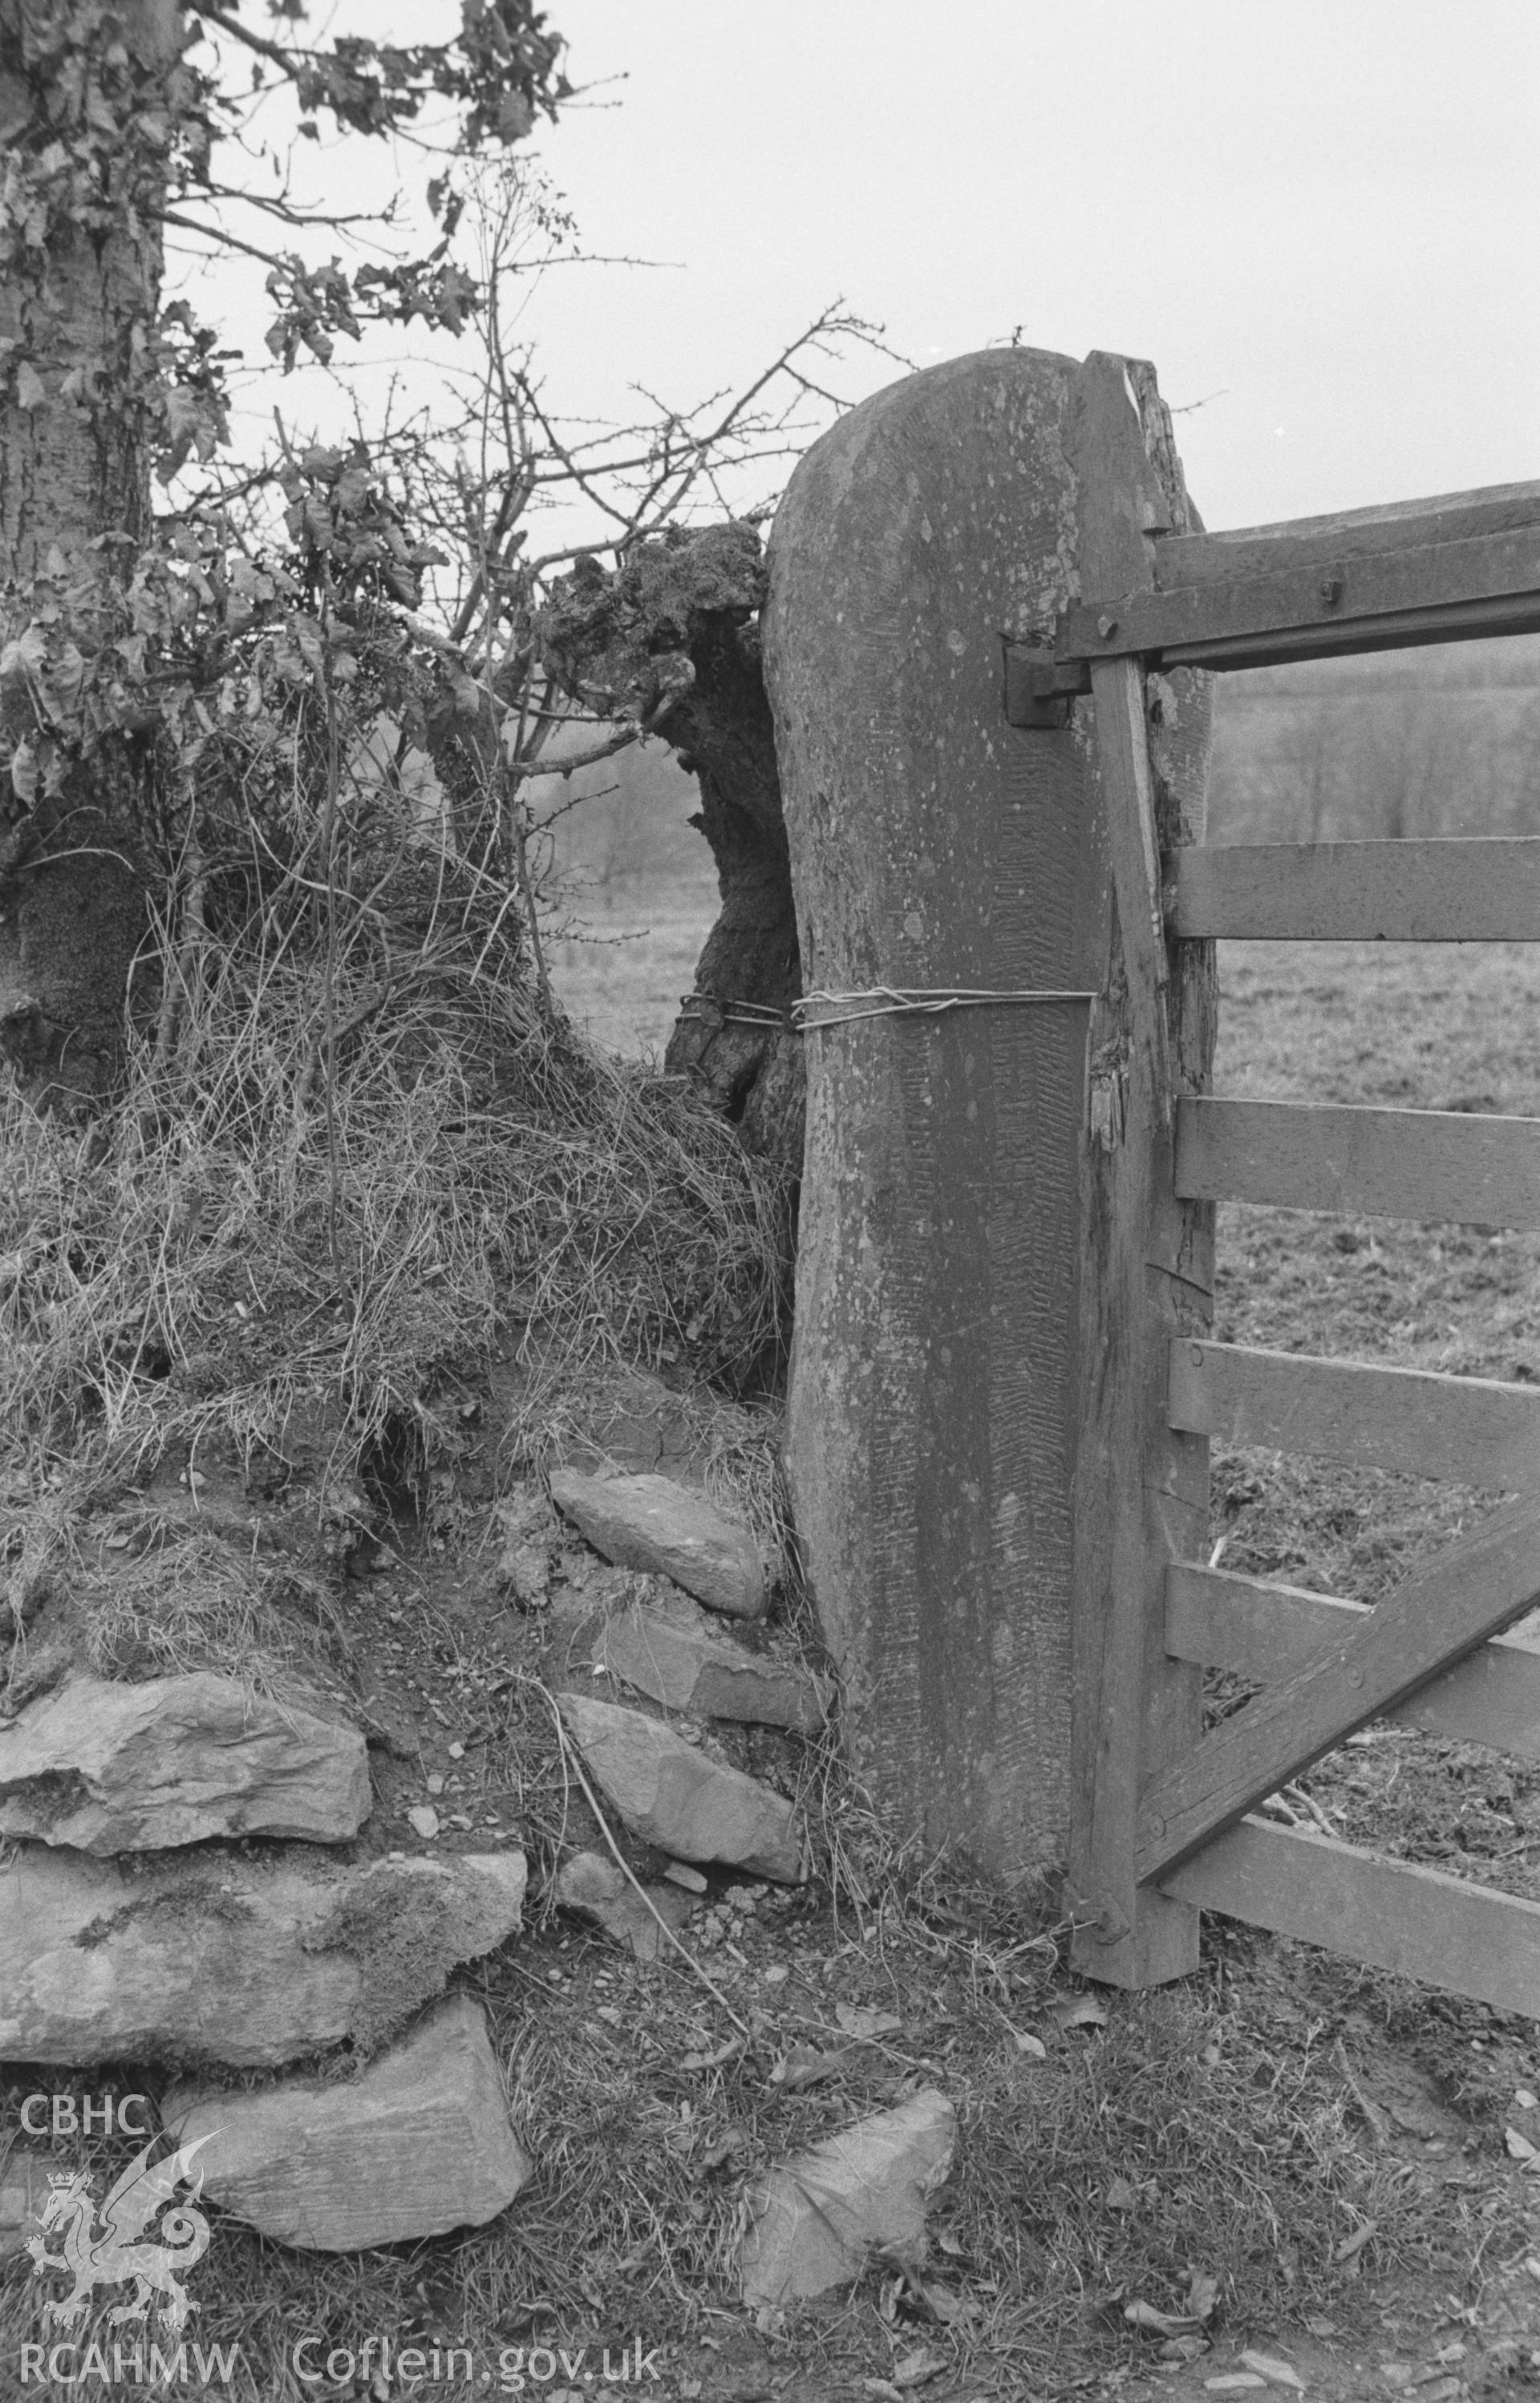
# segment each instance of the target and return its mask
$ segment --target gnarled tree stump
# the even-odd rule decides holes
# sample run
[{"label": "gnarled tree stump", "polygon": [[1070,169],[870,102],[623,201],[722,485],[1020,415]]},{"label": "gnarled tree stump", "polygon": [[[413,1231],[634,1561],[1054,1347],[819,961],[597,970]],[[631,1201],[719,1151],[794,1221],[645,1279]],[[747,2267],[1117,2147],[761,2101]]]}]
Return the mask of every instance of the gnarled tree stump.
[{"label": "gnarled tree stump", "polygon": [[732,522],[644,542],[617,572],[588,560],[566,580],[545,620],[546,657],[563,686],[601,716],[633,719],[669,742],[700,781],[702,810],[693,821],[711,844],[723,902],[666,1051],[665,1066],[692,1079],[721,1112],[736,1123],[747,1147],[801,1170],[804,1083],[798,1039],[789,1028],[789,1006],[800,988],[798,938],[772,728],[762,679],[756,616],[766,590],[759,535],[752,525]]}]

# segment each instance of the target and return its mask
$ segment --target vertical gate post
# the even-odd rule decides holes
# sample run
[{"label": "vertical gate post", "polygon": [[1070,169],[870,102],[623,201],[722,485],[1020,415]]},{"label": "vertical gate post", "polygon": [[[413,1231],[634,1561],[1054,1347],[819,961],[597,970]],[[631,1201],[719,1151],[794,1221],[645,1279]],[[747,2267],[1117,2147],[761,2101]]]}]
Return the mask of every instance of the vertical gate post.
[{"label": "vertical gate post", "polygon": [[866,1002],[815,1003],[807,1041],[809,1111],[787,1444],[792,1503],[819,1622],[844,1681],[850,1748],[890,1826],[963,1848],[996,1873],[1029,1876],[1062,1864],[1070,1817],[1071,1613],[1080,1381],[1083,1170],[1089,1001],[1019,997],[1099,991],[1106,979],[1112,905],[1088,706],[1032,731],[1005,722],[1002,638],[1042,646],[1078,585],[1080,493],[1071,451],[1078,371],[1071,360],[1003,349],[950,363],[878,394],[825,436],[798,469],[775,522],[765,641],[807,987],[870,996],[884,988],[1003,996],[932,1017]]},{"label": "vertical gate post", "polygon": [[[1082,1374],[1075,1478],[1074,1752],[1068,1891],[1077,1917],[1075,1965],[1105,1981],[1139,1988],[1197,1966],[1198,1911],[1133,1881],[1134,1825],[1140,1789],[1155,1773],[1191,1751],[1201,1737],[1200,1673],[1164,1653],[1165,1573],[1170,1561],[1203,1557],[1208,1523],[1208,1442],[1171,1429],[1166,1401],[1171,1338],[1207,1332],[1212,1315],[1214,1206],[1178,1201],[1173,1190],[1174,1096],[1207,1088],[1217,1001],[1212,944],[1167,944],[1163,920],[1160,852],[1201,837],[1209,718],[1207,681],[1186,671],[1146,680],[1136,659],[1093,665],[1089,764],[1112,872],[1116,918],[1107,983],[1093,1038],[1079,1350]],[[1079,565],[1084,598],[1148,590],[1159,535],[1196,530],[1152,369],[1094,353],[1079,373],[1072,449],[1081,497]]]},{"label": "vertical gate post", "polygon": [[[1019,348],[975,354],[904,381],[853,411],[801,463],[775,521],[764,634],[807,988],[864,1000],[815,1000],[807,1042],[808,1117],[786,1458],[797,1530],[821,1628],[843,1679],[849,1748],[888,1824],[1013,1878],[1061,1867],[1073,1841],[1079,1886],[1132,1921],[1131,1805],[1142,1751],[1186,1729],[1196,1706],[1191,1677],[1159,1659],[1159,1580],[1145,1551],[1144,1479],[1157,1332],[1142,1270],[1152,1161],[1144,1074],[1130,1053],[1131,989],[1117,945],[1105,799],[1121,797],[1092,703],[1061,704],[1058,726],[1006,723],[1002,638],[1047,652],[1061,610],[1114,561],[1124,519],[1144,570],[1142,509],[1184,524],[1185,496],[1151,374],[1144,372],[1153,459],[1125,398],[1139,454],[1100,455],[1097,367]],[[1165,808],[1202,793],[1207,694],[1180,676],[1162,686]],[[1184,1967],[1195,1914],[1163,1905],[1161,1942],[1102,1945],[1098,1974],[1141,1977]],[[892,1007],[881,989],[996,995],[936,1016]],[[1177,1274],[1207,1286],[1202,1242],[1158,1235]],[[1178,1054],[1202,1048],[1200,1010],[1177,1015]],[[1173,1509],[1185,1510],[1193,1462],[1183,1463]]]}]

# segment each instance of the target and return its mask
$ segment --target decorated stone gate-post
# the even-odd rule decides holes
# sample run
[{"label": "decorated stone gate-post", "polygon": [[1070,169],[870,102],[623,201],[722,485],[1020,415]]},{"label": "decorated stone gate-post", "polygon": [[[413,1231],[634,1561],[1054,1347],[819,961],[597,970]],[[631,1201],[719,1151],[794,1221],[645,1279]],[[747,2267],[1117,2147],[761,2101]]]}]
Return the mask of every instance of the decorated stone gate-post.
[{"label": "decorated stone gate-post", "polygon": [[1207,1204],[1160,1205],[1149,1164],[1168,1139],[1171,1081],[1200,1090],[1212,1045],[1212,950],[1187,944],[1173,978],[1161,928],[1154,819],[1109,825],[1102,793],[1108,740],[1155,779],[1149,799],[1166,839],[1200,834],[1208,715],[1203,678],[1110,663],[1093,701],[1027,693],[1027,668],[1050,662],[1055,624],[1078,593],[1138,581],[1152,540],[1194,525],[1152,370],[1107,354],[1070,360],[1016,348],[967,357],[906,381],[853,411],[801,464],[776,521],[765,633],[804,964],[809,1112],[787,1452],[796,1521],[820,1623],[843,1677],[853,1755],[889,1823],[1016,1879],[1064,1862],[1073,1779],[1083,1793],[1071,1883],[1094,1896],[1102,1971],[1139,1982],[1191,1965],[1197,1912],[1156,1894],[1136,1904],[1126,1872],[1141,1757],[1198,1730],[1197,1673],[1154,1650],[1128,1675],[1128,1631],[1158,1626],[1149,1584],[1203,1535],[1206,1443],[1162,1430],[1150,1402],[1171,1333],[1207,1326],[1213,1215]]}]

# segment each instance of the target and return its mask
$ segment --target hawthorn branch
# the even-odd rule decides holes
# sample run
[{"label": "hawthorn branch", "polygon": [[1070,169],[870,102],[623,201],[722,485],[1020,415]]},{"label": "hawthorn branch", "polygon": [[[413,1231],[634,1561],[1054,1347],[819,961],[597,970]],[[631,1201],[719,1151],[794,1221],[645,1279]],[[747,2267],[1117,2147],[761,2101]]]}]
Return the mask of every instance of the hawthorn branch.
[{"label": "hawthorn branch", "polygon": [[286,269],[292,266],[292,259],[262,249],[234,235],[224,228],[213,229],[183,215],[177,210],[168,208],[160,212],[160,222],[197,235],[219,248],[233,248],[271,268]]},{"label": "hawthorn branch", "polygon": [[206,21],[215,25],[251,49],[273,61],[283,68],[286,76],[293,77],[301,70],[302,60],[299,54],[289,51],[246,26],[213,0],[189,0],[194,13]]},{"label": "hawthorn branch", "polygon": [[578,753],[567,755],[545,764],[520,764],[518,773],[526,782],[536,777],[568,776],[576,771],[611,757],[638,741],[646,729],[640,722],[624,728],[604,743]]},{"label": "hawthorn branch", "polygon": [[363,224],[385,224],[388,213],[370,211],[348,213],[299,209],[281,197],[210,181],[201,187],[213,198],[248,205],[298,229],[306,229],[318,227],[340,228]]}]

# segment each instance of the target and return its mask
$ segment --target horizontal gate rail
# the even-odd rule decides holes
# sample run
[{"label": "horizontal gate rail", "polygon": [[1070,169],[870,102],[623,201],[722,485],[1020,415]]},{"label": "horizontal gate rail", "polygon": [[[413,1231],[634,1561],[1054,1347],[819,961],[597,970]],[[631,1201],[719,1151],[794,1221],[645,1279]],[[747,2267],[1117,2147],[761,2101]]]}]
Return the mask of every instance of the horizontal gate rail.
[{"label": "horizontal gate rail", "polygon": [[1433,1868],[1384,1858],[1320,1836],[1247,1817],[1159,1884],[1167,1895],[1486,2003],[1498,2010],[1535,2017],[1540,1992],[1540,1905]]},{"label": "horizontal gate rail", "polygon": [[[1269,1684],[1296,1674],[1369,1614],[1369,1605],[1221,1569],[1174,1562],[1166,1568],[1165,1648],[1169,1657]],[[1515,1632],[1495,1636],[1386,1715],[1396,1723],[1459,1741],[1481,1743],[1527,1760],[1540,1761],[1540,1640]]]},{"label": "horizontal gate rail", "polygon": [[1247,1202],[1316,1212],[1373,1215],[1530,1229],[1540,1228],[1540,1119],[1471,1114],[1212,1098],[1185,1098],[1178,1103],[1174,1191],[1182,1198]]},{"label": "horizontal gate rail", "polygon": [[1394,1709],[1423,1684],[1540,1604],[1540,1499],[1527,1498],[1493,1513],[1412,1571],[1376,1608],[1294,1675],[1271,1687],[1149,1781],[1139,1799],[1134,1868],[1140,1880],[1159,1879],[1369,1719]]},{"label": "horizontal gate rail", "polygon": [[1237,536],[1169,535],[1154,543],[1154,586],[1070,604],[1058,628],[1054,657],[1060,669],[1128,655],[1168,667],[1190,663],[1228,670],[1428,643],[1535,631],[1540,620],[1540,487],[1519,488],[1487,524],[1473,523],[1468,497],[1413,505],[1393,517],[1318,520],[1242,531]]},{"label": "horizontal gate rail", "polygon": [[1178,1338],[1169,1347],[1169,1422],[1177,1430],[1214,1437],[1229,1443],[1325,1457],[1501,1492],[1540,1487],[1540,1388]]},{"label": "horizontal gate rail", "polygon": [[1388,557],[1435,545],[1540,529],[1540,481],[1527,481],[1242,528],[1223,529],[1181,536],[1155,536],[1155,585],[1165,590],[1177,583],[1212,586],[1295,567],[1323,572],[1342,560]]},{"label": "horizontal gate rail", "polygon": [[1168,933],[1176,937],[1243,939],[1449,941],[1540,940],[1540,838],[1486,837],[1299,844],[1192,845],[1167,854]]},{"label": "horizontal gate rail", "polygon": [[[1228,670],[1540,630],[1540,528],[1384,556],[1339,563],[1326,555],[1317,566],[1297,566],[1216,584],[1128,594],[1109,603],[1073,604],[1065,615],[1055,657],[1085,662],[1132,653],[1167,668],[1188,664]],[[1171,556],[1188,536],[1163,545],[1161,564],[1179,576],[1184,563]]]}]

